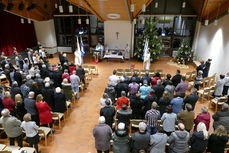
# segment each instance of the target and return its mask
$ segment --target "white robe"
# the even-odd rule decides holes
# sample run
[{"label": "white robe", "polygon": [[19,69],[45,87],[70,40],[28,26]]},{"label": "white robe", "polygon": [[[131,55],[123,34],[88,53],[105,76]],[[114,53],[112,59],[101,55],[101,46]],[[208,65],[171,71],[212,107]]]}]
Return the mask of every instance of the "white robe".
[{"label": "white robe", "polygon": [[150,53],[145,53],[145,58],[144,56],[145,60],[144,59],[145,62],[145,69],[148,70],[150,69]]},{"label": "white robe", "polygon": [[74,52],[75,58],[75,65],[81,65],[82,63],[82,59],[81,54],[77,53],[79,52],[77,51]]},{"label": "white robe", "polygon": [[129,53],[130,49],[131,48],[127,47],[125,49],[125,57],[124,55],[125,59],[129,59],[130,57]]}]

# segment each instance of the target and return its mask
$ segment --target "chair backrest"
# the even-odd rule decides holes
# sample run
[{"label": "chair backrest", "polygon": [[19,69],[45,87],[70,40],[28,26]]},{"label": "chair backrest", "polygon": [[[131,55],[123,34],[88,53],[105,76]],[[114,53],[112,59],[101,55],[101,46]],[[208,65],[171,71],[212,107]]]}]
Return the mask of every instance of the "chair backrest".
[{"label": "chair backrest", "polygon": [[125,70],[121,69],[117,69],[117,72],[123,72]]},{"label": "chair backrest", "polygon": [[131,69],[125,69],[125,72],[131,72]]},{"label": "chair backrest", "polygon": [[0,153],[10,153],[12,152],[7,150],[4,150],[0,151]]},{"label": "chair backrest", "polygon": [[139,123],[142,122],[147,123],[147,121],[145,120],[137,119],[133,119],[131,120],[130,121],[129,130],[129,134],[133,133],[132,132],[132,127],[137,127],[138,128]]}]

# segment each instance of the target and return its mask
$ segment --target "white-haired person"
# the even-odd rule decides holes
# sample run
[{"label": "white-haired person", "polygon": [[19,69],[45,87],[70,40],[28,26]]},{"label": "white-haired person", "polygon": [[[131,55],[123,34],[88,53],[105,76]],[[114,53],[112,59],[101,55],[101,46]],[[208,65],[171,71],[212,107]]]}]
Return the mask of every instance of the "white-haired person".
[{"label": "white-haired person", "polygon": [[139,125],[139,132],[137,132],[132,135],[131,146],[132,153],[137,153],[141,150],[143,150],[147,151],[149,145],[150,139],[150,135],[147,131],[146,133],[146,129],[147,125],[143,122],[140,122]]},{"label": "white-haired person", "polygon": [[55,106],[54,107],[54,111],[57,112],[63,113],[67,110],[66,105],[66,99],[65,95],[61,92],[61,88],[59,87],[58,86],[55,90],[54,97],[54,102]]},{"label": "white-haired person", "polygon": [[24,120],[21,125],[21,126],[25,132],[27,139],[28,142],[30,147],[34,147],[36,149],[37,153],[40,153],[38,149],[38,144],[40,139],[39,138],[38,132],[39,126],[38,127],[34,121],[31,121],[31,114],[28,113],[24,115],[23,120]]},{"label": "white-haired person", "polygon": [[203,76],[202,77],[203,71],[199,70],[196,77],[195,78],[194,83],[194,87],[198,90],[199,90],[199,86],[202,84]]},{"label": "white-haired person", "polygon": [[112,133],[112,139],[114,142],[112,148],[113,153],[128,153],[130,152],[129,141],[130,141],[129,134],[125,127],[125,124],[121,122],[121,123],[118,124],[118,128],[114,133],[113,135]]},{"label": "white-haired person", "polygon": [[73,92],[74,90],[74,95],[78,94],[77,95],[78,100],[80,98],[79,93],[79,89],[80,79],[78,75],[76,75],[76,71],[74,70],[72,74],[71,76],[70,74],[70,80],[72,88]]},{"label": "white-haired person", "polygon": [[178,126],[178,130],[177,130],[170,135],[168,142],[170,145],[170,153],[187,153],[185,152],[189,151],[189,146],[188,144],[190,136],[188,132],[186,130],[185,132],[185,127],[183,123],[179,123]]},{"label": "white-haired person", "polygon": [[112,102],[107,93],[104,93],[102,98],[100,100],[101,108],[102,108],[106,106],[106,102],[105,104],[106,100],[108,100],[110,101],[110,106],[112,106]]},{"label": "white-haired person", "polygon": [[205,151],[207,147],[208,139],[209,135],[206,129],[205,123],[201,122],[197,125],[197,131],[195,131],[192,135],[190,139],[191,144],[190,153],[201,153],[205,152]]},{"label": "white-haired person", "polygon": [[64,94],[66,98],[66,100],[71,101],[73,96],[72,92],[73,92],[71,84],[69,83],[67,79],[64,79],[62,83],[62,87]]},{"label": "white-haired person", "polygon": [[4,129],[4,130],[9,138],[10,144],[11,145],[15,145],[15,139],[17,140],[18,146],[23,147],[22,127],[21,129],[20,125],[21,127],[21,121],[17,119],[17,118],[10,115],[10,111],[9,110],[5,108],[6,109],[3,109],[1,113],[2,117],[0,120],[0,122],[2,125]]},{"label": "white-haired person", "polygon": [[101,152],[108,153],[109,153],[110,145],[110,140],[112,133],[112,129],[106,124],[105,123],[105,118],[106,117],[103,116],[99,117],[99,124],[94,127],[93,131],[93,135],[95,139],[95,147],[97,151],[97,153],[103,153]]},{"label": "white-haired person", "polygon": [[22,95],[20,87],[19,87],[17,82],[15,80],[12,84],[12,87],[10,91],[12,100],[15,100],[15,95],[17,94],[21,94]]},{"label": "white-haired person", "polygon": [[11,99],[11,95],[9,91],[6,91],[3,96],[2,104],[4,105],[4,108],[6,108],[10,111],[11,115],[15,116],[16,115],[15,110],[15,104],[13,100]]}]

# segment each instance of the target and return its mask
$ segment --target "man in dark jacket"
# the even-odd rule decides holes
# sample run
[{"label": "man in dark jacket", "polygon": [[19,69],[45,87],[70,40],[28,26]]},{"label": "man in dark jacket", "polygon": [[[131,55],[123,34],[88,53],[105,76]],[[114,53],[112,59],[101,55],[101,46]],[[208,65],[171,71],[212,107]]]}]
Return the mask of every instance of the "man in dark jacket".
[{"label": "man in dark jacket", "polygon": [[140,119],[144,118],[141,116],[143,115],[142,111],[142,107],[144,104],[144,100],[140,99],[140,94],[138,93],[137,92],[136,97],[134,97],[130,98],[130,106],[132,110],[132,118],[135,119]]},{"label": "man in dark jacket", "polygon": [[106,100],[106,102],[105,100],[106,106],[101,109],[100,112],[100,116],[104,116],[105,118],[105,123],[111,127],[112,129],[112,125],[114,121],[115,112],[115,108],[112,106],[110,106],[110,100]]},{"label": "man in dark jacket", "polygon": [[57,112],[63,113],[67,110],[66,105],[66,99],[64,94],[62,93],[61,92],[61,88],[59,87],[56,88],[56,93],[54,95],[55,108],[54,111]]},{"label": "man in dark jacket", "polygon": [[115,92],[116,94],[115,89],[110,82],[109,84],[108,82],[108,85],[105,89],[104,93],[107,93],[109,97],[112,101],[112,103],[115,103]]},{"label": "man in dark jacket", "polygon": [[172,81],[174,86],[176,87],[181,81],[181,79],[180,70],[178,70],[177,69],[176,74],[177,75],[173,76]]},{"label": "man in dark jacket", "polygon": [[20,72],[20,70],[18,67],[14,73],[14,80],[17,81],[19,88],[22,84],[22,76]]},{"label": "man in dark jacket", "polygon": [[65,59],[63,55],[63,52],[60,52],[59,55],[59,60],[62,66],[63,66],[63,65],[65,61]]},{"label": "man in dark jacket", "polygon": [[36,77],[34,81],[37,82],[38,88],[42,89],[44,87],[43,84],[43,80],[40,75],[41,74],[36,74]]},{"label": "man in dark jacket", "polygon": [[[79,77],[82,82],[83,82],[84,86],[85,87],[85,72],[81,65],[76,69],[76,73]],[[87,88],[85,88],[85,89],[86,89]]]},{"label": "man in dark jacket", "polygon": [[128,128],[130,123],[130,119],[132,118],[132,110],[128,109],[127,110],[127,105],[123,104],[122,107],[122,109],[119,109],[117,112],[118,125],[121,121],[122,122],[124,123],[126,128]]},{"label": "man in dark jacket", "polygon": [[132,137],[131,145],[132,153],[139,153],[140,150],[145,150],[147,153],[147,149],[149,145],[150,141],[150,135],[147,131],[146,133],[146,129],[147,125],[143,122],[140,122],[139,125],[139,132],[134,133]]},{"label": "man in dark jacket", "polygon": [[127,85],[124,81],[124,79],[123,76],[120,80],[120,81],[115,87],[116,94],[117,96],[116,95],[117,98],[121,97],[121,92],[123,91],[127,92],[125,93],[127,94],[129,90],[128,83]]},{"label": "man in dark jacket", "polygon": [[226,128],[228,135],[229,133],[229,105],[225,103],[222,105],[222,110],[218,112],[212,116],[213,120],[214,120],[213,125],[214,130],[216,129],[218,125],[222,125]]},{"label": "man in dark jacket", "polygon": [[48,83],[45,83],[45,88],[42,89],[42,94],[44,98],[44,101],[48,103],[47,104],[52,108],[50,109],[54,110],[54,90],[50,87],[50,83],[46,82]]},{"label": "man in dark jacket", "polygon": [[164,91],[164,87],[161,82],[161,80],[157,80],[157,85],[154,85],[153,89],[154,89],[156,97],[157,97],[157,101],[159,101],[159,100],[162,96]]},{"label": "man in dark jacket", "polygon": [[148,83],[149,87],[152,80],[150,76],[149,78],[149,72],[147,72],[146,71],[145,76],[142,77],[141,82],[143,85],[144,80],[147,80],[147,85]]},{"label": "man in dark jacket", "polygon": [[197,93],[197,90],[194,88],[191,89],[191,94],[187,96],[184,100],[184,105],[185,107],[186,103],[188,103],[192,105],[193,111],[195,108],[196,102],[198,101],[199,97]]},{"label": "man in dark jacket", "polygon": [[140,77],[138,76],[138,72],[136,71],[134,71],[134,73],[130,80],[132,80],[134,77],[136,79],[136,83],[139,84],[141,81]]},{"label": "man in dark jacket", "polygon": [[155,92],[152,88],[150,91],[150,94],[146,97],[144,101],[144,107],[145,105],[144,110],[143,116],[145,116],[145,114],[149,109],[150,111],[153,102],[156,101],[157,101],[157,97],[155,96]]}]

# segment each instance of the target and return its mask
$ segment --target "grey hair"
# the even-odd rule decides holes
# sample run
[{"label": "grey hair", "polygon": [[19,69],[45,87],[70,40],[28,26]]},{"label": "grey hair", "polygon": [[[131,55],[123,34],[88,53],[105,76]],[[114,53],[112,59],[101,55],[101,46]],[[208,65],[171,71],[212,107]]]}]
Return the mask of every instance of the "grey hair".
[{"label": "grey hair", "polygon": [[147,79],[146,81],[145,79],[143,82],[144,85],[147,85],[148,83]]},{"label": "grey hair", "polygon": [[161,80],[159,78],[157,81],[157,85],[161,85]]},{"label": "grey hair", "polygon": [[159,105],[155,102],[153,102],[152,105],[152,109],[156,109],[158,106]]},{"label": "grey hair", "polygon": [[227,103],[223,103],[222,108],[224,110],[228,110],[229,109],[229,105]]},{"label": "grey hair", "polygon": [[124,97],[126,96],[126,92],[125,91],[121,91],[121,96]]},{"label": "grey hair", "polygon": [[4,117],[8,117],[10,112],[9,110],[5,108],[5,110],[4,108],[1,112],[1,115]]},{"label": "grey hair", "polygon": [[100,116],[99,119],[99,124],[104,124],[105,122],[105,117],[104,116]]},{"label": "grey hair", "polygon": [[76,74],[76,71],[74,69],[73,74]]},{"label": "grey hair", "polygon": [[140,122],[139,125],[139,130],[144,131],[145,131],[147,126],[144,122]]},{"label": "grey hair", "polygon": [[208,108],[204,106],[204,107],[201,108],[202,112],[204,113],[208,113]]},{"label": "grey hair", "polygon": [[200,122],[197,126],[197,132],[198,132],[202,131],[204,136],[205,141],[207,138],[208,140],[208,133],[206,129],[206,125],[202,122]]},{"label": "grey hair", "polygon": [[34,98],[35,94],[32,90],[30,93],[29,91],[28,97],[30,98]]},{"label": "grey hair", "polygon": [[196,94],[197,93],[197,89],[195,88],[193,88],[191,89],[192,93]]},{"label": "grey hair", "polygon": [[15,86],[13,87],[18,86],[17,80],[16,82],[15,80],[12,84],[12,86]]},{"label": "grey hair", "polygon": [[48,82],[46,82],[45,85],[45,87],[50,87],[50,83]]},{"label": "grey hair", "polygon": [[187,111],[192,111],[192,105],[188,103],[186,103],[185,107]]},{"label": "grey hair", "polygon": [[118,130],[124,130],[125,128],[125,124],[121,122],[118,124]]}]

